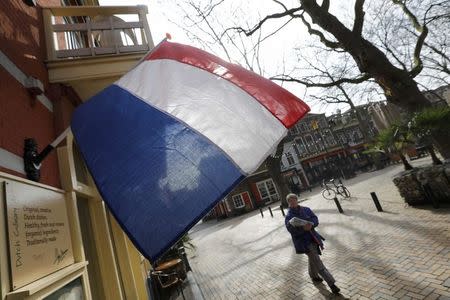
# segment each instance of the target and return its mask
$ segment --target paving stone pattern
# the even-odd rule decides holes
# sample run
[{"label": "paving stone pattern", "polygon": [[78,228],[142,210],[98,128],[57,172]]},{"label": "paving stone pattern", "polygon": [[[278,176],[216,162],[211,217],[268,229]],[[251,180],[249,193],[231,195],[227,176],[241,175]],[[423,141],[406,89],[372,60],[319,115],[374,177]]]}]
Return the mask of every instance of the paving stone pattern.
[{"label": "paving stone pattern", "polygon": [[[406,206],[392,183],[392,177],[402,169],[397,165],[376,172],[366,173],[345,182],[353,194],[351,200],[340,200],[345,214],[339,214],[333,201],[324,200],[317,189],[301,195],[302,205],[309,206],[320,218],[319,232],[326,238],[322,260],[337,280],[337,284],[341,289],[341,295],[333,295],[325,284],[313,284],[308,276],[306,256],[295,254],[290,236],[284,226],[284,219],[277,205],[273,203],[274,218],[266,211],[263,219],[258,210],[236,218],[218,222],[214,221],[199,224],[192,229],[191,235],[197,248],[195,252],[189,252],[193,273],[205,299],[400,299],[450,299],[450,207],[445,206],[437,210],[430,207],[414,208]],[[372,190],[376,192],[385,212],[377,212],[369,194]],[[416,164],[427,163],[426,159],[412,162]]]}]

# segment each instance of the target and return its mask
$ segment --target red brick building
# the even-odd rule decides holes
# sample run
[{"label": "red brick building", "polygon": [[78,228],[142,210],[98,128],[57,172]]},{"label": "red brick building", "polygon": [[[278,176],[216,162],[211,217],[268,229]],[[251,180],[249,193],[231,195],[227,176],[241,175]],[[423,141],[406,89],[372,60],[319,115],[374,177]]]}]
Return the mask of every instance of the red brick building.
[{"label": "red brick building", "polygon": [[[38,0],[5,0],[0,3],[0,222],[7,225],[0,228],[0,299],[40,299],[68,294],[74,299],[149,299],[145,277],[150,265],[136,249],[104,205],[78,153],[71,134],[41,163],[39,184],[27,179],[23,158],[25,138],[34,138],[40,152],[69,126],[73,110],[91,95],[113,82],[134,65],[153,45],[146,18],[147,7],[98,7],[98,0]],[[97,36],[113,35],[124,28],[141,37],[140,44],[125,45],[119,40],[117,45],[108,48],[95,41],[96,37],[90,29],[94,26],[99,29]],[[131,14],[137,21],[131,24],[117,18],[116,14]],[[99,17],[112,19],[111,25],[95,22]],[[40,224],[31,220],[37,217],[48,222]],[[58,228],[46,229],[49,224],[58,224]],[[73,6],[61,7],[61,3]],[[46,239],[35,238],[44,235]]]}]

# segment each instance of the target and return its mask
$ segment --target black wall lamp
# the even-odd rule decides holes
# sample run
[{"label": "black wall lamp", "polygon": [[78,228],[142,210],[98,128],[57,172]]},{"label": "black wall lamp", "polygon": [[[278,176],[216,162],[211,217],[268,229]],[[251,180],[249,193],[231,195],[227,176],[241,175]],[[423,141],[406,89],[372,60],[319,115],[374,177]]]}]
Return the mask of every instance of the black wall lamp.
[{"label": "black wall lamp", "polygon": [[54,148],[67,136],[70,131],[70,127],[69,127],[50,144],[46,146],[42,152],[38,153],[38,146],[36,140],[32,138],[28,138],[24,140],[24,152],[23,156],[24,162],[24,168],[27,178],[33,181],[39,182],[40,178],[40,169],[43,161]]}]

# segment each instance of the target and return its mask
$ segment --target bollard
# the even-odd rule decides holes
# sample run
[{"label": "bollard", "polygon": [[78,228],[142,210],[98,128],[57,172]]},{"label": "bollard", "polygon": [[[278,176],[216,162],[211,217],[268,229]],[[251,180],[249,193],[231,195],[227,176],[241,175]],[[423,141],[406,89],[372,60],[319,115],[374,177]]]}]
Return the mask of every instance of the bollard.
[{"label": "bollard", "polygon": [[371,192],[370,194],[378,211],[381,212],[383,212],[383,210],[380,204],[376,194],[375,192]]},{"label": "bollard", "polygon": [[264,216],[262,208],[260,208],[261,217],[263,218]]},{"label": "bollard", "polygon": [[273,214],[270,206],[269,205],[268,209],[271,216],[272,218],[273,216]]},{"label": "bollard", "polygon": [[344,212],[337,198],[338,197],[334,197],[334,201],[340,213],[344,213]]},{"label": "bollard", "polygon": [[280,209],[283,217],[284,215],[285,217],[285,213],[282,205],[280,205]]}]

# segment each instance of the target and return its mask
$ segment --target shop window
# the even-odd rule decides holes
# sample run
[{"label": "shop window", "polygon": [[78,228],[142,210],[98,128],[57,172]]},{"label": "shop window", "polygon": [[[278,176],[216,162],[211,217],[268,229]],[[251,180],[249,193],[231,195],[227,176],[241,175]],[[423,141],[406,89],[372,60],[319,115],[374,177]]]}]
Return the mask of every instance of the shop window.
[{"label": "shop window", "polygon": [[259,192],[262,200],[267,203],[273,202],[279,200],[279,196],[275,186],[272,179],[268,179],[257,183],[256,185]]},{"label": "shop window", "polygon": [[232,196],[233,203],[235,208],[241,208],[245,206],[245,203],[243,197],[243,193],[239,194]]},{"label": "shop window", "polygon": [[51,294],[44,298],[42,299],[47,300],[53,300],[66,299],[81,300],[84,298],[83,295],[83,290],[81,277],[78,278],[70,282]]}]

